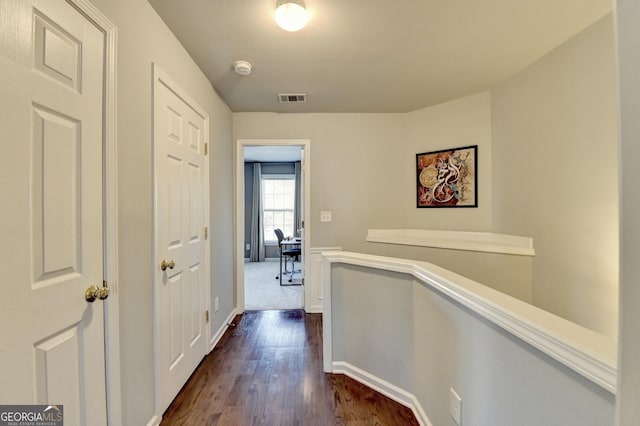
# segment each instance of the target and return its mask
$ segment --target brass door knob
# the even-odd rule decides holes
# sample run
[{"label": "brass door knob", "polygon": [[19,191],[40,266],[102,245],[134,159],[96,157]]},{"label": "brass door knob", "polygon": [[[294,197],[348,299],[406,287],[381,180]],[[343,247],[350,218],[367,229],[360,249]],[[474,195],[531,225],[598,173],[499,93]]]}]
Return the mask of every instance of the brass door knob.
[{"label": "brass door knob", "polygon": [[162,271],[164,271],[168,268],[170,269],[174,269],[175,265],[175,263],[173,260],[169,260],[163,259],[160,266]]},{"label": "brass door knob", "polygon": [[104,300],[108,298],[110,293],[110,291],[109,287],[105,284],[104,286],[99,289],[98,296],[98,297],[100,300]]},{"label": "brass door knob", "polygon": [[85,292],[85,298],[87,302],[93,303],[97,299],[104,300],[108,298],[110,291],[109,287],[105,284],[101,287],[96,286],[98,285],[93,285],[87,288]]},{"label": "brass door knob", "polygon": [[95,285],[90,285],[85,292],[85,300],[91,303],[95,301],[99,296],[100,292],[100,288],[99,287]]}]

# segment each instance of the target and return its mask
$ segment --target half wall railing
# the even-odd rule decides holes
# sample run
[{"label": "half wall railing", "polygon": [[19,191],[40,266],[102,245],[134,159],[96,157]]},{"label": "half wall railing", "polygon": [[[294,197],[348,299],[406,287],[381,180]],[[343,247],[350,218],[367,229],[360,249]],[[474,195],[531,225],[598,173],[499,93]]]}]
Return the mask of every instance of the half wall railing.
[{"label": "half wall railing", "polygon": [[422,425],[450,424],[449,397],[453,390],[462,397],[463,424],[478,425],[512,424],[525,425],[556,424],[599,425],[614,424],[617,346],[615,341],[543,310],[427,262],[340,251],[322,252],[324,364],[325,372],[347,374],[411,408]]}]

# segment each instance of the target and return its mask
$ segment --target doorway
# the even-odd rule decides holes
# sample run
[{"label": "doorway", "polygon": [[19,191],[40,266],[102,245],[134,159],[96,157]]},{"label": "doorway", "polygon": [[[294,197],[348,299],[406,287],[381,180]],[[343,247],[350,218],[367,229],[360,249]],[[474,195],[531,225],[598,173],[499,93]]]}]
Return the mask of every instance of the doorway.
[{"label": "doorway", "polygon": [[[308,242],[310,238],[309,221],[310,185],[309,178],[310,140],[243,140],[236,141],[236,214],[236,291],[237,311],[275,309],[297,309],[305,307],[305,296],[304,277],[308,255]],[[280,249],[285,247],[300,247],[300,256],[295,257],[281,256]],[[275,233],[276,228],[282,230],[288,246],[281,245]],[[294,207],[293,198],[298,199]],[[280,264],[283,271],[280,275]]]}]

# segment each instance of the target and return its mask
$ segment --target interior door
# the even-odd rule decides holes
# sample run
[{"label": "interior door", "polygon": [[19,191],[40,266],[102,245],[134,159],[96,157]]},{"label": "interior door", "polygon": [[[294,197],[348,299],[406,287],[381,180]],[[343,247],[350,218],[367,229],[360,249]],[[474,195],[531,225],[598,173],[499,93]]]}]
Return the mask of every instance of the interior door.
[{"label": "interior door", "polygon": [[85,299],[85,291],[91,286],[102,286],[103,274],[103,160],[103,64],[104,34],[65,0],[0,0],[0,193],[2,197],[0,216],[0,257],[4,264],[0,294],[0,404],[64,405],[64,425],[106,425],[105,367],[103,301],[98,298],[92,303]]},{"label": "interior door", "polygon": [[205,152],[208,133],[208,120],[205,113],[167,76],[156,66],[154,70],[154,138],[156,193],[156,282],[155,286],[158,354],[159,394],[161,412],[165,410],[202,359],[206,353],[206,324],[208,271],[207,273],[205,222],[208,203],[208,175],[205,160]]}]

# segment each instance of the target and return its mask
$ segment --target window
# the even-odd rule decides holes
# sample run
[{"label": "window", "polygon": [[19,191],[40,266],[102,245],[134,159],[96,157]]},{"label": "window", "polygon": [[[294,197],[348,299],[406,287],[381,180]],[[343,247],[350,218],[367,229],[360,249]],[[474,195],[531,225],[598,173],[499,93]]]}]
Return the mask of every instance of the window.
[{"label": "window", "polygon": [[295,194],[295,177],[292,175],[262,175],[262,194],[264,229],[264,242],[273,242],[277,241],[274,230],[280,228],[283,232],[285,237],[294,235],[294,216]]}]

